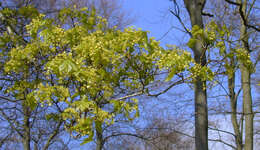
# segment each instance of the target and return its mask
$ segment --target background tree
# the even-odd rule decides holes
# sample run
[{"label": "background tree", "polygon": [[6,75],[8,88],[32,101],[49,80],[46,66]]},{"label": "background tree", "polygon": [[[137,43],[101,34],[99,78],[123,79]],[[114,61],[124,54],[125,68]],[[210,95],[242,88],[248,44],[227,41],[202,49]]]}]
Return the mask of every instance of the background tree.
[{"label": "background tree", "polygon": [[[218,48],[222,49],[222,53],[219,54],[223,56],[225,69],[225,73],[228,77],[228,91],[229,91],[228,95],[231,101],[231,118],[235,136],[236,141],[237,149],[242,149],[244,145],[246,150],[246,146],[247,148],[252,149],[254,136],[253,135],[253,128],[254,122],[253,115],[254,117],[253,108],[253,100],[251,94],[251,80],[249,76],[253,74],[255,66],[252,64],[257,64],[258,59],[254,53],[257,53],[258,49],[256,45],[257,41],[257,29],[248,24],[255,24],[255,16],[253,12],[255,11],[255,1],[251,1],[247,3],[243,0],[244,6],[242,6],[242,2],[241,0],[237,8],[231,1],[227,1],[226,5],[213,5],[213,7],[218,8],[222,7],[221,11],[216,11],[212,13],[215,14],[214,18],[217,22],[217,26],[228,28],[229,32],[227,30],[228,36],[227,34],[228,39],[218,37],[218,39],[223,39],[222,46]],[[243,107],[239,107],[241,106],[238,100],[239,98],[239,94],[241,89],[247,93],[243,93]],[[239,68],[242,74],[244,69],[246,69],[248,74],[247,79],[248,82],[244,82],[245,75],[240,75],[236,71]],[[239,87],[235,81],[239,75],[243,79],[241,81],[242,87],[239,89],[235,87]],[[247,120],[245,118],[245,123],[249,127],[244,130],[243,126],[244,122],[244,116]],[[245,45],[247,45],[248,52],[244,52]],[[248,138],[244,143],[242,135]],[[243,32],[247,32],[244,36],[241,36],[242,30],[243,28]],[[224,1],[220,1],[215,3],[216,4],[224,3]],[[245,105],[247,105],[247,111],[251,113],[245,112]],[[248,87],[242,86],[246,83],[248,83]],[[242,38],[247,37],[247,42]],[[245,134],[246,132],[250,133],[250,136]],[[251,29],[250,33],[246,31]],[[244,42],[244,46],[240,45]],[[244,65],[245,68],[240,67]],[[238,23],[241,26],[237,26]],[[226,42],[226,46],[223,45]],[[222,87],[224,87],[222,82]],[[228,113],[229,111],[225,112]],[[247,10],[244,9],[247,8]]]},{"label": "background tree", "polygon": [[[214,73],[218,76],[222,76],[224,66],[224,73],[228,75],[228,87],[229,91],[228,96],[231,100],[231,109],[232,107],[231,115],[233,125],[235,129],[235,136],[239,150],[243,147],[242,136],[244,130],[240,131],[242,125],[238,121],[237,117],[243,118],[245,113],[241,113],[237,112],[238,98],[240,91],[241,90],[237,90],[235,82],[235,73],[238,68],[238,64],[242,65],[246,65],[249,70],[253,68],[251,65],[253,63],[247,58],[248,54],[241,56],[242,52],[238,52],[236,49],[241,48],[237,45],[241,45],[237,41],[242,42],[241,41],[241,36],[238,38],[236,33],[240,34],[239,26],[231,26],[235,23],[239,23],[239,16],[242,21],[248,19],[247,22],[241,23],[241,25],[251,29],[257,31],[257,24],[253,21],[255,17],[251,12],[255,11],[254,8],[255,1],[249,2],[249,5],[246,6],[248,13],[247,15],[242,13],[242,2],[233,4],[235,6],[229,5],[233,2],[229,2],[226,6],[222,4],[225,2],[215,1],[206,6],[204,11],[201,11],[205,23],[206,24],[210,24],[210,21],[206,20],[215,20],[219,28],[217,32],[221,31],[222,33],[216,33],[220,35],[224,33],[231,34],[228,39],[223,38],[223,36],[218,36],[215,40],[222,40],[223,43],[227,43],[227,47],[224,48],[220,42],[215,43],[217,44],[215,48],[220,51],[219,55],[224,59],[215,60],[215,55],[210,55],[211,51],[215,51],[211,50],[204,54],[209,56],[207,63],[212,69],[219,71]],[[175,7],[169,11],[178,19],[186,31],[190,34],[180,15],[180,10],[177,1],[173,1]],[[253,35],[252,37],[250,49],[256,49],[255,45],[256,41]],[[197,1],[193,3],[200,5],[204,7],[203,2]],[[219,3],[222,7],[221,11],[216,11],[221,9],[213,4]],[[234,17],[231,17],[231,13],[238,14]],[[223,88],[227,86],[223,86],[223,82],[219,82]],[[206,26],[202,32],[206,31],[208,27]],[[195,15],[195,13],[190,14],[190,11],[188,15]],[[206,10],[210,12],[210,13],[203,12]],[[212,33],[205,33],[209,36]],[[204,44],[204,49],[208,45]],[[250,106],[250,101],[246,104]],[[187,7],[187,5],[184,1],[185,7]],[[240,7],[236,9],[235,5]],[[248,97],[248,92],[247,94],[243,94],[244,96],[247,95]],[[228,18],[226,22],[224,18]],[[229,52],[225,51],[229,48]],[[189,2],[190,7],[191,6],[191,2]],[[256,32],[249,32],[254,34]],[[248,37],[250,34],[245,35]],[[197,40],[201,41],[198,37]],[[253,23],[256,26],[252,26]],[[231,29],[233,31],[227,31]],[[234,39],[238,39],[236,42]],[[249,62],[245,62],[246,59]],[[219,68],[215,68],[217,65]],[[229,112],[223,112],[228,114]],[[253,124],[251,120],[251,126]],[[250,139],[253,139],[252,135]],[[197,11],[198,14],[200,11]],[[248,42],[247,45],[250,45]],[[208,19],[208,17],[212,17]],[[188,44],[190,44],[191,40]],[[254,59],[257,60],[257,58]],[[252,108],[252,106],[249,107]]]},{"label": "background tree", "polygon": [[[26,80],[26,77],[22,75],[15,75],[11,74],[7,75],[2,68],[1,73],[1,82],[2,86],[1,97],[1,116],[5,123],[5,128],[10,130],[12,134],[5,136],[15,137],[14,144],[22,141],[24,149],[30,149],[31,143],[36,150],[40,146],[47,148],[55,141],[55,137],[58,133],[62,133],[61,123],[57,122],[50,121],[45,124],[39,123],[43,120],[42,113],[44,113],[46,108],[41,110],[37,109],[33,111],[27,106],[23,96],[27,96],[26,92],[22,94],[17,91],[13,93],[7,91],[11,91],[11,86],[17,86],[16,81],[19,84],[23,84],[23,81]],[[33,17],[33,15],[37,15],[36,10],[32,8],[28,7],[22,7],[16,10],[2,7],[1,12],[1,21],[2,23],[1,34],[3,37],[1,40],[2,43],[1,48],[1,62],[5,63],[7,59],[5,56],[10,50],[15,45],[24,45],[27,41],[26,37],[24,32],[25,26]],[[42,136],[35,136],[35,137],[30,134],[33,132],[38,133],[42,133]],[[49,131],[44,132],[37,126],[41,124],[42,129],[47,128]],[[1,145],[4,146],[11,147],[11,144],[6,144]],[[13,41],[7,37],[18,38]],[[9,140],[10,143],[13,140]],[[1,66],[3,69],[3,64]]]},{"label": "background tree", "polygon": [[[121,127],[123,131],[118,132],[114,129],[114,136],[110,138],[106,145],[105,149],[127,149],[131,150],[136,149],[147,149],[156,150],[163,149],[167,150],[176,149],[181,150],[190,149],[194,148],[194,140],[192,135],[189,135],[189,131],[187,130],[188,124],[186,121],[186,118],[182,118],[181,115],[176,115],[181,112],[177,112],[176,113],[173,119],[172,111],[170,114],[166,108],[159,108],[163,105],[157,104],[150,104],[157,102],[150,98],[150,100],[154,102],[149,102],[150,108],[146,107],[140,112],[141,116],[135,122],[128,124],[122,124],[116,127],[117,129]],[[162,102],[163,100],[159,98],[158,102]]]},{"label": "background tree", "polygon": [[[199,77],[197,77],[194,82],[195,104],[195,141],[196,149],[205,150],[209,149],[208,148],[208,115],[207,102],[206,81]],[[206,0],[193,0],[191,1],[185,0],[183,1],[188,12],[189,13],[191,25],[193,29],[198,28],[204,29],[203,20],[203,10],[206,3]],[[193,44],[191,48],[194,54],[194,58],[196,63],[202,66],[205,66],[207,62],[205,53],[207,49],[207,47],[204,43],[204,39],[201,38],[203,37],[198,37],[197,36],[198,40],[193,40]],[[176,4],[177,4],[177,1],[172,1]]]}]

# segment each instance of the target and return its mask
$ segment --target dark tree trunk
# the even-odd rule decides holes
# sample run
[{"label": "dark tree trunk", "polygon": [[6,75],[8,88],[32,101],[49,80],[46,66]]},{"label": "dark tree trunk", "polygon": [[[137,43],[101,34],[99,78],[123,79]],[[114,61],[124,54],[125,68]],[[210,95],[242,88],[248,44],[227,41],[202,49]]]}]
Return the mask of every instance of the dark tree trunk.
[{"label": "dark tree trunk", "polygon": [[24,128],[23,126],[24,131],[23,144],[23,149],[26,150],[30,150],[30,143],[31,139],[30,135],[31,137],[30,132],[30,119],[29,121],[30,117],[30,108],[27,107],[25,103],[23,106],[24,117],[23,124]]},{"label": "dark tree trunk", "polygon": [[103,135],[102,131],[103,133],[102,129],[102,125],[103,124],[99,123],[94,124],[96,125],[96,137],[97,135],[96,139],[97,137],[96,150],[102,150],[104,145]]},{"label": "dark tree trunk", "polygon": [[[194,84],[195,90],[195,142],[196,150],[208,150],[208,117],[207,102],[206,81],[202,81],[200,77],[197,77]],[[206,0],[184,0],[184,2],[189,14],[192,27],[196,25],[200,27],[201,28],[203,28],[203,26],[202,11],[206,2]],[[196,42],[195,46],[192,48],[195,58],[196,63],[201,64],[199,65],[205,66],[206,64],[206,58],[205,51],[206,51],[203,47],[202,42],[203,44],[203,39],[200,39],[202,40]]]}]

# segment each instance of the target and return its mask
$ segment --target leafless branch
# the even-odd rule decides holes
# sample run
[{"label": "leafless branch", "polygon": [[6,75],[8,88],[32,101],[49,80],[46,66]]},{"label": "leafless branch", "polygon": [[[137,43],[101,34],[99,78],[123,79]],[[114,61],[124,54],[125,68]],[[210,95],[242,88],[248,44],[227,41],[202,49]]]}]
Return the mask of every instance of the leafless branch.
[{"label": "leafless branch", "polygon": [[223,144],[228,146],[235,150],[238,149],[236,147],[220,139],[209,139],[209,141],[211,141],[223,143]]},{"label": "leafless branch", "polygon": [[176,0],[172,0],[172,1],[174,4],[174,8],[172,11],[171,9],[169,10],[171,14],[173,14],[178,20],[186,32],[191,36],[192,36],[191,32],[189,30],[185,25],[180,16],[180,9],[178,4]]},{"label": "leafless branch", "polygon": [[131,133],[116,133],[112,134],[104,138],[104,141],[106,141],[110,138],[118,136],[131,136],[139,138],[143,140],[148,140],[149,142],[149,138],[145,137],[146,136]]},{"label": "leafless branch", "polygon": [[232,135],[232,136],[236,137],[236,135],[234,133],[223,130],[215,128],[209,127],[208,128],[208,129],[213,130],[220,132],[221,132]]},{"label": "leafless branch", "polygon": [[61,127],[62,123],[62,121],[59,121],[59,122],[56,128],[50,136],[47,141],[43,149],[43,150],[47,150],[49,147],[53,139],[58,135],[60,127]]},{"label": "leafless branch", "polygon": [[242,4],[237,2],[235,2],[231,0],[225,0],[226,2],[230,4],[235,5],[238,7],[239,7],[239,13],[244,25],[248,27],[249,28],[251,28],[259,32],[260,32],[260,28],[256,26],[260,26],[258,25],[253,25],[249,24],[247,18],[246,14],[243,13],[242,8]]},{"label": "leafless branch", "polygon": [[152,94],[148,92],[147,94],[148,96],[152,96],[157,97],[165,93],[173,87],[186,82],[184,81],[189,79],[190,78],[185,79],[183,78],[173,83],[167,87],[167,88],[156,94]]}]

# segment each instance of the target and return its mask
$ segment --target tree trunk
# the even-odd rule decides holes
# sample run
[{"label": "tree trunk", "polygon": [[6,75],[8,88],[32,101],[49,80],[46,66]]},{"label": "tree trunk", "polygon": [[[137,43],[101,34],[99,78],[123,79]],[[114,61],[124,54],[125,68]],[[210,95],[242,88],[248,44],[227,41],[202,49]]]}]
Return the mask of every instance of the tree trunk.
[{"label": "tree trunk", "polygon": [[[195,142],[196,150],[208,150],[208,119],[207,100],[206,85],[206,81],[202,81],[200,77],[197,77],[195,83],[194,82],[195,92]],[[184,0],[185,6],[188,11],[190,18],[192,26],[198,25],[201,29],[203,26],[202,11],[206,2],[206,0]],[[196,63],[201,64],[199,65],[205,66],[206,64],[206,60],[205,49],[204,49],[202,44],[203,40],[201,39],[201,40],[196,42],[195,46],[192,48],[195,58]]]},{"label": "tree trunk", "polygon": [[24,119],[23,121],[24,127],[22,128],[24,128],[23,143],[23,149],[26,150],[30,150],[30,139],[31,141],[30,134],[30,111],[28,107],[27,108],[26,104],[23,104]]},{"label": "tree trunk", "polygon": [[96,145],[97,143],[96,147],[96,150],[102,150],[104,145],[103,137],[102,128],[102,124],[100,123],[95,123],[96,127],[95,126],[96,130],[97,141]]},{"label": "tree trunk", "polygon": [[[241,62],[240,65],[241,74],[241,78],[243,93],[243,101],[245,117],[245,150],[253,150],[253,119],[254,117],[252,109],[252,104],[251,85],[251,70]],[[242,43],[243,49],[249,56],[250,50],[249,51],[248,35],[247,28],[244,24],[243,20],[241,19],[240,38],[242,39]],[[246,13],[247,1],[245,0],[243,1],[241,0],[238,1],[242,4],[242,12],[246,17]]]},{"label": "tree trunk", "polygon": [[[233,71],[232,75],[228,76],[228,81],[229,95],[231,103],[231,119],[233,128],[235,135],[235,143],[236,141],[237,150],[242,150],[243,146],[242,140],[242,136],[240,130],[240,129],[237,118],[237,96],[235,92],[235,71]],[[230,61],[230,67],[231,65],[233,69],[235,69],[234,62],[234,56]],[[228,63],[228,61],[225,62]]]},{"label": "tree trunk", "polygon": [[241,65],[241,75],[242,79],[243,97],[244,108],[245,118],[245,150],[253,150],[253,119],[254,117],[252,109],[252,98],[251,93],[250,76],[251,76],[249,72],[245,66]]}]

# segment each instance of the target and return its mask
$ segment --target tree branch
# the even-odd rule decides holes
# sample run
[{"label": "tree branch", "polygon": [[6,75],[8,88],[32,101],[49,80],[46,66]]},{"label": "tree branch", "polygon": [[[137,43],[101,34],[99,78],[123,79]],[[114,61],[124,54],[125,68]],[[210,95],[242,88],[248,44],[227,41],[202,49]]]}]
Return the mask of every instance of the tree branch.
[{"label": "tree branch", "polygon": [[191,32],[189,30],[185,25],[180,17],[180,9],[178,4],[176,0],[172,0],[172,2],[173,2],[175,7],[174,8],[174,12],[173,10],[169,10],[171,14],[173,14],[178,20],[186,32],[191,36],[192,36]]},{"label": "tree branch", "polygon": [[173,87],[180,84],[184,83],[184,79],[180,79],[182,80],[179,80],[175,82],[162,91],[156,94],[150,94],[148,91],[148,96],[152,96],[157,97],[160,95],[165,93]]},{"label": "tree branch", "polygon": [[141,139],[144,140],[148,140],[149,142],[149,138],[147,138],[141,135],[130,133],[117,133],[110,135],[104,138],[104,141],[107,141],[109,138],[117,136],[123,136],[123,135],[136,137]]},{"label": "tree branch", "polygon": [[236,137],[236,135],[231,132],[230,132],[223,130],[215,128],[208,127],[208,129],[214,130],[220,132],[221,132],[232,135],[232,136]]},{"label": "tree branch", "polygon": [[220,139],[209,139],[209,141],[211,141],[223,143],[223,144],[228,146],[235,150],[238,149],[236,147]]},{"label": "tree branch", "polygon": [[47,150],[49,147],[51,143],[51,142],[59,132],[60,126],[62,125],[62,121],[59,121],[59,123],[54,131],[50,136],[47,141],[43,149],[43,150]]},{"label": "tree branch", "polygon": [[237,2],[235,2],[231,0],[225,0],[227,3],[238,6],[239,8],[239,13],[244,25],[249,28],[251,28],[257,31],[258,32],[260,32],[260,28],[256,26],[260,26],[258,25],[255,26],[248,23],[247,16],[244,15],[247,15],[243,13],[242,8],[242,4]]}]

